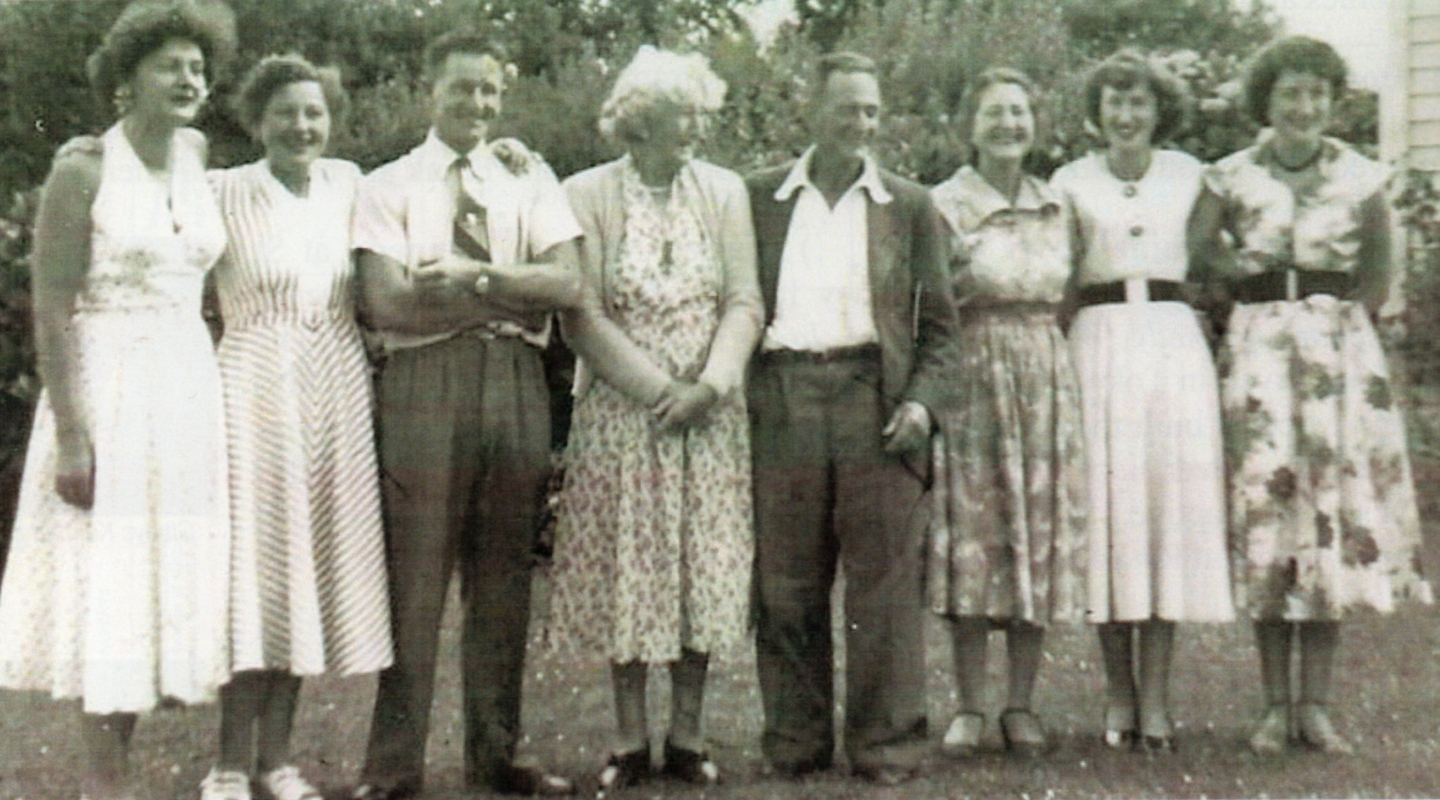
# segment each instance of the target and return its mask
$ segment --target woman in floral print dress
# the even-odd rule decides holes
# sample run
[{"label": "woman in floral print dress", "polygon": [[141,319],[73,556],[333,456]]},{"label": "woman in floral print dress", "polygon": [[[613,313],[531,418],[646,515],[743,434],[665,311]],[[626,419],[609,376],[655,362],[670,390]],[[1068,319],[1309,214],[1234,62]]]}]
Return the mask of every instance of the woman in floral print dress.
[{"label": "woman in floral print dress", "polygon": [[[1296,36],[1273,43],[1257,56],[1246,83],[1248,108],[1257,121],[1272,127],[1256,144],[1213,165],[1205,176],[1206,189],[1193,219],[1192,236],[1228,281],[1234,301],[1220,363],[1227,454],[1232,475],[1231,526],[1238,597],[1255,623],[1267,708],[1249,743],[1259,754],[1283,751],[1293,729],[1303,744],[1332,753],[1350,753],[1353,747],[1334,727],[1326,708],[1341,619],[1356,610],[1390,613],[1398,599],[1429,600],[1429,586],[1419,577],[1417,509],[1400,411],[1371,319],[1387,296],[1390,252],[1385,168],[1322,134],[1345,84],[1346,66],[1329,44]],[[1300,663],[1298,697],[1290,691],[1291,652],[1297,639]],[[1217,245],[1221,228],[1234,237],[1233,255]]]},{"label": "woman in floral print dress", "polygon": [[1036,140],[1033,84],[1021,72],[990,68],[975,78],[963,103],[962,120],[977,158],[930,192],[952,235],[955,286],[962,322],[950,384],[954,401],[937,412],[935,512],[929,543],[926,586],[930,608],[950,621],[961,706],[943,741],[948,752],[972,753],[982,738],[987,641],[991,625],[1005,629],[1010,667],[1007,707],[999,719],[1004,742],[1014,752],[1033,755],[1047,747],[1044,729],[1029,705],[1041,658],[1045,625],[1053,621],[1078,622],[1084,607],[1084,469],[1079,384],[1057,316],[1070,271],[1069,231],[1063,195],[1022,168]]},{"label": "woman in floral print dress", "polygon": [[760,334],[761,308],[748,197],[739,175],[690,157],[706,113],[718,110],[725,88],[699,55],[684,57],[645,46],[621,75],[601,111],[601,130],[626,147],[627,156],[569,178],[565,187],[584,232],[584,264],[595,301],[564,318],[566,336],[581,359],[556,535],[555,575],[547,634],[553,644],[595,650],[611,660],[619,732],[612,755],[599,776],[603,792],[645,779],[651,762],[645,707],[648,664],[669,663],[673,686],[671,724],[664,748],[664,772],[692,783],[711,784],[720,776],[704,749],[701,710],[709,653],[741,641],[747,631],[754,542],[751,499],[749,433],[742,386],[745,366]]}]

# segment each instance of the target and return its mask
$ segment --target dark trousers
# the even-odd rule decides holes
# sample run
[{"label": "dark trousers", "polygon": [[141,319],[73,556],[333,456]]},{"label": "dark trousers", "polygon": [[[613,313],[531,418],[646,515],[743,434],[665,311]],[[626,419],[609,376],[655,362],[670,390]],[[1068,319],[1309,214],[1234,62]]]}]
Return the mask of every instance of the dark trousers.
[{"label": "dark trousers", "polygon": [[921,481],[897,458],[883,452],[881,434],[889,408],[880,391],[881,367],[877,358],[821,364],[761,364],[754,372],[750,388],[757,539],[756,583],[758,668],[765,713],[763,751],[771,764],[787,771],[829,766],[834,747],[830,592],[840,564],[845,576],[846,712],[843,741],[853,767],[914,766],[925,753],[925,690],[921,556],[926,509]]},{"label": "dark trousers", "polygon": [[538,350],[519,341],[463,335],[449,341],[393,353],[382,368],[378,389],[380,453],[396,660],[380,677],[363,781],[386,786],[422,778],[442,613],[450,577],[458,566],[462,584],[462,664],[466,778],[471,785],[492,785],[499,769],[513,760],[520,731],[520,698],[529,615],[531,553],[549,469],[548,395]]}]

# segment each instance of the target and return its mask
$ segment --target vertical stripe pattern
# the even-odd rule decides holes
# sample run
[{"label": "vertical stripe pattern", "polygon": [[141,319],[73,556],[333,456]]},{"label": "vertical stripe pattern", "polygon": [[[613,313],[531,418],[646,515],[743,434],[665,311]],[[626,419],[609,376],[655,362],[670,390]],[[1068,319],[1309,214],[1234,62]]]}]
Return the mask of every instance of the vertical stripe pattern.
[{"label": "vertical stripe pattern", "polygon": [[349,233],[358,169],[346,161],[321,160],[313,166],[308,197],[296,197],[273,177],[263,162],[211,174],[229,234],[229,249],[215,276],[226,331],[218,350],[226,401],[234,542],[231,601],[235,669],[284,669],[296,674],[373,672],[391,664],[392,652],[370,382],[363,344],[355,323]]}]

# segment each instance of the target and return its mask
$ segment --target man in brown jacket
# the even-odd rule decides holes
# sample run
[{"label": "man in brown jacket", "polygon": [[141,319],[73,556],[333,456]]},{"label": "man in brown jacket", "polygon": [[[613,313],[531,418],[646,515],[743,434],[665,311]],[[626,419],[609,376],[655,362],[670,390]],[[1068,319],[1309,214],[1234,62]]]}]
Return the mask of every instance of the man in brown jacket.
[{"label": "man in brown jacket", "polygon": [[921,551],[926,512],[924,494],[932,408],[942,392],[942,352],[957,323],[946,270],[943,229],[926,189],[879,169],[869,151],[882,105],[873,60],[840,52],[821,59],[809,112],[815,144],[793,165],[754,175],[748,181],[758,246],[758,262],[767,326],[753,365],[750,393],[757,530],[757,647],[765,713],[764,752],[773,770],[793,776],[830,767],[833,748],[832,650],[829,597],[839,563],[845,576],[846,688],[845,748],[854,773],[886,785],[903,781],[917,773],[926,748]]}]

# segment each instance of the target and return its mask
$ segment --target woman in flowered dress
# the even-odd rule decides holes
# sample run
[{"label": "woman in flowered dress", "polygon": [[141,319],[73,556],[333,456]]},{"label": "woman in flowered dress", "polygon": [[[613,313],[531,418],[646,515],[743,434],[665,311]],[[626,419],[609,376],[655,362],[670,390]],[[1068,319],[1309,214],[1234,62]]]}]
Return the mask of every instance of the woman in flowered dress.
[{"label": "woman in flowered dress", "polygon": [[[1249,113],[1270,129],[1252,146],[1211,166],[1191,233],[1226,279],[1236,305],[1229,318],[1221,366],[1227,453],[1232,476],[1231,527],[1238,597],[1255,624],[1267,708],[1249,743],[1262,754],[1283,751],[1293,730],[1303,744],[1332,753],[1349,753],[1354,748],[1333,726],[1327,707],[1340,621],[1355,610],[1389,613],[1400,598],[1429,599],[1429,586],[1419,577],[1417,509],[1400,410],[1372,320],[1386,297],[1391,259],[1385,168],[1322,134],[1346,85],[1346,65],[1328,44],[1299,36],[1276,41],[1255,57],[1246,81]],[[1299,642],[1299,692],[1291,692],[1291,655]],[[1219,246],[1222,228],[1234,239],[1233,254]]]},{"label": "woman in flowered dress", "polygon": [[584,233],[583,251],[592,302],[563,318],[565,334],[581,359],[556,532],[555,572],[547,634],[554,645],[596,651],[610,659],[619,731],[612,754],[599,777],[602,792],[646,779],[651,762],[645,706],[648,664],[668,663],[673,685],[671,724],[664,748],[664,772],[688,782],[714,784],[720,774],[704,748],[701,714],[709,654],[742,641],[748,629],[753,540],[748,423],[742,389],[745,365],[760,335],[761,308],[748,197],[739,175],[690,157],[707,115],[719,109],[725,87],[700,56],[680,56],[646,46],[620,76],[601,112],[601,130],[626,148],[626,156],[569,178],[565,186]]},{"label": "woman in flowered dress", "polygon": [[1070,269],[1067,219],[1061,194],[1022,169],[1036,141],[1035,88],[1026,75],[1010,69],[988,69],[975,78],[962,103],[962,125],[975,152],[975,161],[930,191],[952,235],[954,280],[962,317],[949,404],[937,414],[940,433],[935,440],[935,516],[931,529],[926,584],[930,609],[949,619],[962,708],[944,737],[945,749],[957,754],[972,753],[981,741],[988,632],[993,624],[1006,630],[1010,669],[1007,707],[999,718],[1003,740],[1011,751],[1033,755],[1047,747],[1045,730],[1030,706],[1047,623],[1078,620],[1084,605],[1084,476],[1078,383],[1057,317]]}]

